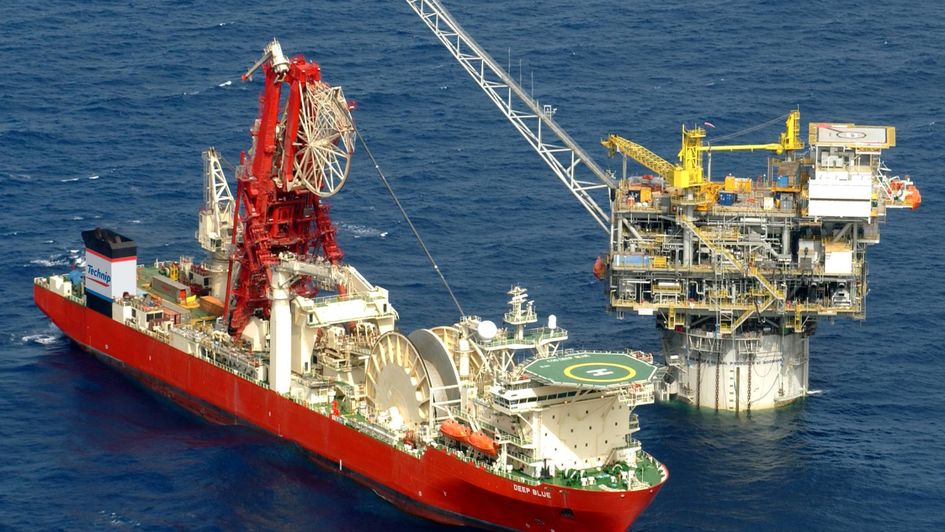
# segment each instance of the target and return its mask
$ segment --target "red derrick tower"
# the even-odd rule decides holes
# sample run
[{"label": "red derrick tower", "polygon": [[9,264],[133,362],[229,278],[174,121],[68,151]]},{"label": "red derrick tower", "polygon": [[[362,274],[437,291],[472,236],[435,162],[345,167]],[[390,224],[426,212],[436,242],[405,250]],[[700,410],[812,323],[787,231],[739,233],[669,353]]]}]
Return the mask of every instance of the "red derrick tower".
[{"label": "red derrick tower", "polygon": [[[321,81],[320,68],[315,62],[308,62],[300,55],[287,60],[278,42],[274,39],[265,49],[262,57],[242,76],[245,81],[261,66],[265,74],[265,86],[260,101],[259,115],[251,131],[253,144],[248,157],[244,153],[237,174],[237,207],[234,214],[234,238],[235,251],[231,258],[227,281],[226,301],[233,304],[228,316],[230,332],[238,336],[254,313],[269,318],[271,267],[279,262],[280,253],[290,253],[300,260],[323,258],[332,263],[340,261],[343,255],[335,239],[335,228],[329,217],[328,206],[323,200],[340,190],[348,176],[355,132],[349,106],[339,87],[332,87]],[[292,286],[293,293],[312,297],[318,288],[304,277]],[[284,85],[288,85],[289,93],[283,106],[280,96]]]}]

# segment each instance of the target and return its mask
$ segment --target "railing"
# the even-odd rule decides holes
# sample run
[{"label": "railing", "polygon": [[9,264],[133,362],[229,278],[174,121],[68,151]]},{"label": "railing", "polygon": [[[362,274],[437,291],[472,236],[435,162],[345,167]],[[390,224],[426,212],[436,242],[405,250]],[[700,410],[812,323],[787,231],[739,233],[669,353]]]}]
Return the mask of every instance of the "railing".
[{"label": "railing", "polygon": [[[85,307],[86,302],[84,292],[84,286],[81,284],[77,285],[73,285],[73,290],[71,296],[61,296]],[[37,277],[33,280],[35,285],[36,284],[48,289],[51,289],[49,283],[49,277]]]},{"label": "railing", "polygon": [[368,301],[374,299],[369,297],[364,294],[347,294],[345,295],[319,296],[311,299],[314,307],[323,307],[335,303],[356,300],[363,300]]},{"label": "railing", "polygon": [[483,342],[483,347],[490,348],[501,347],[513,344],[532,344],[543,341],[562,341],[567,339],[568,335],[567,330],[560,328],[551,329],[546,327],[538,327],[540,328],[527,329],[522,339],[515,338],[514,333],[508,332],[487,342]]},{"label": "railing", "polygon": [[525,464],[531,464],[536,461],[533,456],[530,456],[523,453],[512,451],[507,450],[506,453],[507,455],[515,458]]},{"label": "railing", "polygon": [[533,309],[529,309],[531,310],[517,312],[513,311],[506,312],[504,315],[504,320],[508,323],[531,323],[537,321],[537,312]]}]

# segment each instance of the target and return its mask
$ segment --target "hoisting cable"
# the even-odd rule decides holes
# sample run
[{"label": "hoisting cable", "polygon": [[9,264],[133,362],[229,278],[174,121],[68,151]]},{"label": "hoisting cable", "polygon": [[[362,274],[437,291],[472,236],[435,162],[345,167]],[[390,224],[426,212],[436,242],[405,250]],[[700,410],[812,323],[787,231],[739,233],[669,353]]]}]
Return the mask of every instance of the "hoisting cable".
[{"label": "hoisting cable", "polygon": [[362,146],[372,162],[377,172],[379,178],[386,188],[418,242],[423,251],[426,255],[446,289],[449,295],[459,312],[461,317],[465,317],[465,314],[459,302],[447,281],[408,215],[386,178],[373,154],[369,148],[363,135],[359,131],[357,134]]},{"label": "hoisting cable", "polygon": [[750,133],[764,128],[768,126],[784,120],[789,116],[785,114],[760,124],[753,126],[731,133],[710,139],[714,142],[718,142]]}]

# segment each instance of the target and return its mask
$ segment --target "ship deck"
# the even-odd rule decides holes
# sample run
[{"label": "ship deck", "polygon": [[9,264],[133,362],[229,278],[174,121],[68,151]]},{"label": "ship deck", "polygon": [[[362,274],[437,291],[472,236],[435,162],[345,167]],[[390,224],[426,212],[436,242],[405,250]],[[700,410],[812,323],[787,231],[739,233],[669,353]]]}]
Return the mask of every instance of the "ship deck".
[{"label": "ship deck", "polygon": [[196,302],[182,304],[168,300],[166,296],[156,291],[151,288],[151,282],[153,277],[162,273],[159,268],[149,265],[139,264],[137,270],[137,285],[140,290],[139,294],[146,293],[162,300],[163,305],[180,314],[189,313],[191,322],[198,322],[215,319],[216,316],[205,311]]}]

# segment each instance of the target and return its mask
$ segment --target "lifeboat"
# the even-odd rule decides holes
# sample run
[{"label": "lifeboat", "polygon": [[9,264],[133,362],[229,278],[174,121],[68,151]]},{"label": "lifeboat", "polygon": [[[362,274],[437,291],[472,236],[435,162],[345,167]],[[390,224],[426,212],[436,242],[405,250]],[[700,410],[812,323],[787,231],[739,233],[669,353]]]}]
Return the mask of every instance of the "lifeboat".
[{"label": "lifeboat", "polygon": [[598,256],[595,262],[593,269],[594,274],[597,279],[602,280],[606,271],[606,267],[602,257]]},{"label": "lifeboat", "polygon": [[455,440],[462,442],[466,442],[472,432],[470,428],[452,419],[447,419],[441,424],[439,429],[441,433]]},{"label": "lifeboat", "polygon": [[496,457],[498,453],[497,445],[494,440],[490,438],[481,431],[474,432],[468,437],[467,442],[473,448],[491,457]]},{"label": "lifeboat", "polygon": [[906,188],[909,193],[909,202],[913,210],[918,208],[922,201],[921,195],[918,189],[915,185],[908,185]]}]

